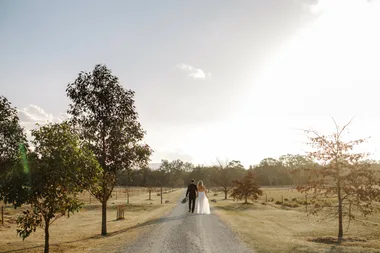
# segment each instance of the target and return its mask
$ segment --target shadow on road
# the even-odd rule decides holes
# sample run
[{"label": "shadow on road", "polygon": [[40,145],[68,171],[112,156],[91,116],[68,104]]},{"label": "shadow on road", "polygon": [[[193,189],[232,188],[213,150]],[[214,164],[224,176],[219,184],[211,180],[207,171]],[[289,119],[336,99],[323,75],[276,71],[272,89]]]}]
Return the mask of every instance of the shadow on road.
[{"label": "shadow on road", "polygon": [[161,224],[161,223],[173,221],[182,219],[189,215],[180,215],[178,216],[169,217],[163,218],[159,218],[151,220],[148,221],[134,226],[116,231],[109,233],[108,236],[112,236],[116,235],[129,231],[133,229],[151,225]]},{"label": "shadow on road", "polygon": [[[108,233],[106,237],[110,237],[124,233],[134,229],[146,226],[160,224],[165,222],[169,222],[179,220],[184,218],[190,215],[178,215],[180,216],[167,217],[154,219],[134,226],[123,229]],[[76,240],[68,241],[59,243],[59,244],[50,244],[50,246],[56,246],[60,244],[64,244],[68,244],[76,242],[102,238],[105,236],[99,235],[95,235],[93,236]],[[37,248],[44,247],[43,245],[39,245],[41,246],[36,246],[25,248],[12,250],[4,251],[0,251],[0,253],[10,253],[15,252],[26,251]]]},{"label": "shadow on road", "polygon": [[[106,237],[110,237],[124,233],[132,230],[138,228],[151,225],[161,224],[161,223],[173,221],[182,219],[190,215],[183,214],[183,215],[176,216],[170,217],[164,217],[155,219],[130,227],[112,232],[109,233],[105,236],[99,235],[94,235],[89,237],[83,238],[77,240],[73,240],[59,243],[56,243],[50,244],[50,247],[65,244],[67,244],[94,239],[98,239]],[[0,251],[0,253],[4,253],[23,252],[27,252],[32,249],[40,248],[44,248],[43,244],[39,245],[25,248],[4,251]],[[117,222],[117,220],[113,220],[115,221],[110,221],[113,222]]]}]

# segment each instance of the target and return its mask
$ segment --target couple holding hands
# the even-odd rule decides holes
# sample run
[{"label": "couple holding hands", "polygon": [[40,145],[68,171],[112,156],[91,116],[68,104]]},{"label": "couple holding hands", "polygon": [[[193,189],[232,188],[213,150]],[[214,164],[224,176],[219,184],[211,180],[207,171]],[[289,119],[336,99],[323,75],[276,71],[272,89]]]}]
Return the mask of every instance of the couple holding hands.
[{"label": "couple holding hands", "polygon": [[202,181],[200,180],[196,186],[195,181],[193,178],[190,185],[189,183],[185,197],[189,199],[189,212],[200,214],[210,214],[210,208],[207,194],[207,190]]}]

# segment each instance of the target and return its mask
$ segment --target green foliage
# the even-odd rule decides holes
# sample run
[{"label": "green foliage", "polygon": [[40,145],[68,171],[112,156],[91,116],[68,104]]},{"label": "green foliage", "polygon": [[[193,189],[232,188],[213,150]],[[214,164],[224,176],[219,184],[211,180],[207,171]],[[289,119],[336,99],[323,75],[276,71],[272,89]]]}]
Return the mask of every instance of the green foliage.
[{"label": "green foliage", "polygon": [[233,188],[231,196],[235,199],[240,200],[244,199],[246,204],[248,201],[248,199],[255,200],[259,199],[257,198],[262,195],[262,191],[257,184],[255,180],[254,174],[252,172],[248,171],[242,180],[238,180],[234,181],[235,188]]},{"label": "green foliage", "polygon": [[10,203],[17,207],[26,201],[28,194],[28,189],[26,183],[30,177],[26,160],[27,153],[26,155],[27,142],[25,134],[22,127],[20,126],[16,108],[12,107],[10,102],[4,97],[0,95],[0,199],[6,203]]},{"label": "green foliage", "polygon": [[80,133],[82,139],[94,153],[103,170],[100,180],[90,191],[103,204],[102,225],[102,234],[106,235],[106,204],[116,183],[116,179],[117,171],[130,170],[138,166],[142,166],[146,165],[152,152],[151,148],[142,142],[145,132],[138,120],[138,115],[134,103],[134,92],[131,90],[125,90],[119,83],[119,81],[105,65],[96,65],[93,71],[88,73],[81,72],[75,81],[67,86],[67,95],[72,101],[69,108],[68,113],[72,115],[72,121]]},{"label": "green foliage", "polygon": [[175,187],[180,187],[184,186],[187,182],[184,181],[184,177],[186,173],[192,171],[193,169],[193,164],[184,162],[179,159],[170,162],[167,160],[162,160],[161,163],[159,170],[162,173],[160,178],[160,182],[161,184],[170,186]]},{"label": "green foliage", "polygon": [[36,231],[37,227],[42,227],[43,225],[43,217],[41,213],[36,208],[32,210],[27,210],[23,211],[22,215],[18,217],[17,222],[19,226],[17,230],[17,234],[24,240],[28,237],[29,237],[31,233]]},{"label": "green foliage", "polygon": [[68,123],[60,124],[49,124],[32,131],[34,151],[28,155],[31,176],[29,181],[23,183],[28,185],[29,194],[26,203],[30,204],[32,209],[24,212],[18,219],[18,234],[24,239],[26,238],[39,227],[45,228],[45,252],[47,252],[49,247],[48,233],[50,224],[67,213],[73,213],[81,208],[81,204],[75,195],[95,183],[101,170],[94,156],[86,146],[80,144],[79,138],[72,129]]}]

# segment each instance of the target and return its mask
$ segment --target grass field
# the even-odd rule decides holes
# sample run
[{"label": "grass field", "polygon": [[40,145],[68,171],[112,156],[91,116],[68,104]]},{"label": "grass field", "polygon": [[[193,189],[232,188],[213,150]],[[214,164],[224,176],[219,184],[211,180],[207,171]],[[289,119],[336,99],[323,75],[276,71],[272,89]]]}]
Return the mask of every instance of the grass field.
[{"label": "grass field", "polygon": [[[181,194],[183,194],[182,190],[173,190],[165,189],[163,196],[163,205],[161,205],[161,197],[157,195],[157,191],[151,194],[152,200],[148,200],[148,192],[143,188],[131,188],[129,199],[130,204],[126,205],[127,197],[123,188],[119,188],[115,190],[112,198],[108,201],[107,220],[108,237],[100,236],[101,222],[101,205],[87,193],[82,194],[80,197],[85,204],[83,209],[79,212],[69,217],[63,217],[54,222],[50,229],[50,252],[106,252],[108,253],[117,252],[140,234],[148,231],[150,227],[159,221],[158,219],[170,211],[176,204]],[[5,206],[5,222],[4,226],[0,226],[0,252],[43,252],[44,233],[42,228],[37,229],[37,231],[24,241],[16,235],[16,220],[23,208],[14,210],[11,206]],[[125,204],[125,219],[123,220],[116,220],[116,205]]]},{"label": "grass field", "polygon": [[[212,204],[214,212],[236,232],[241,240],[246,243],[258,253],[299,252],[380,252],[380,214],[376,214],[365,220],[365,224],[353,221],[347,231],[347,221],[344,225],[344,236],[347,240],[340,245],[334,243],[338,233],[338,223],[337,219],[320,221],[318,217],[307,215],[306,206],[301,203],[305,201],[305,196],[294,189],[288,188],[263,188],[263,194],[257,202],[248,204],[242,204],[242,202],[236,202],[231,199],[224,200],[224,193],[220,192],[210,192],[209,197],[212,201],[214,198],[217,202]],[[284,201],[284,206],[278,202]],[[267,198],[267,205],[264,204]]]}]

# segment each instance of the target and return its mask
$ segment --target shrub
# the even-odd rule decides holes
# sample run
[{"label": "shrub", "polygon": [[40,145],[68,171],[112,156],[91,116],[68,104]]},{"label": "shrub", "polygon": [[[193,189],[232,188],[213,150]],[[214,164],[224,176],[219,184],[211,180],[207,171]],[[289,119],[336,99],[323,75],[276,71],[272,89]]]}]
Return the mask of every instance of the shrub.
[{"label": "shrub", "polygon": [[276,201],[275,204],[279,205],[284,204],[280,201]]},{"label": "shrub", "polygon": [[288,202],[286,203],[284,203],[283,206],[289,207],[293,208],[298,207],[300,206],[296,203],[292,203]]}]

